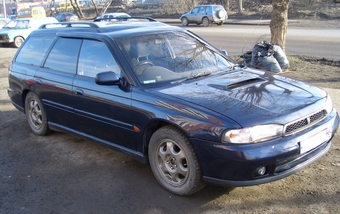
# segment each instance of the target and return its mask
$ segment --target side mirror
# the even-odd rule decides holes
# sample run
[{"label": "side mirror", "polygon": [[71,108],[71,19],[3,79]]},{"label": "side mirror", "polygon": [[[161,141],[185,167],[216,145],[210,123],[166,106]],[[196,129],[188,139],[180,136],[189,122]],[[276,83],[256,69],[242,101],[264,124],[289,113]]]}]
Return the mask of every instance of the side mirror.
[{"label": "side mirror", "polygon": [[95,78],[95,80],[96,84],[101,85],[118,85],[122,84],[122,82],[118,75],[115,72],[109,71],[105,72],[102,72],[97,74]]}]

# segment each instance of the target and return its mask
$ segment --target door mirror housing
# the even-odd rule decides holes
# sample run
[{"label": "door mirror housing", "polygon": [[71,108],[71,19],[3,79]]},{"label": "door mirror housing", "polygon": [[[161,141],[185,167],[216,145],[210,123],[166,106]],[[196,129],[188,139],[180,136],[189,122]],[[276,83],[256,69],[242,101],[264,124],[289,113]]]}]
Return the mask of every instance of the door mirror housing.
[{"label": "door mirror housing", "polygon": [[122,84],[122,80],[121,79],[116,73],[111,71],[106,71],[108,72],[102,72],[97,74],[95,78],[95,80],[96,84],[101,85],[120,85]]}]

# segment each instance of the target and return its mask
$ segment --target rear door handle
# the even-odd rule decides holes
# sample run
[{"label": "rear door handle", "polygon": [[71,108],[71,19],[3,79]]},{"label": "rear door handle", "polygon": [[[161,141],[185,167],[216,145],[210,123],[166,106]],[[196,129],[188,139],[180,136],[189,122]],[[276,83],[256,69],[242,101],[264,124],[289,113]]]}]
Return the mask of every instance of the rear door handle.
[{"label": "rear door handle", "polygon": [[35,81],[36,85],[42,85],[42,81],[40,79],[36,79]]},{"label": "rear door handle", "polygon": [[78,95],[83,95],[84,93],[82,89],[75,89],[75,94]]}]

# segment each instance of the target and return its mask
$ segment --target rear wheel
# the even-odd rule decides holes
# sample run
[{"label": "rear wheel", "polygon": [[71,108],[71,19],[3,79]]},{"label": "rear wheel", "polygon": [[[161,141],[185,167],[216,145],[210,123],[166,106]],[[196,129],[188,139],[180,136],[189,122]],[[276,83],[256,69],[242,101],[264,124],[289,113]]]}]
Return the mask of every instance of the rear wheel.
[{"label": "rear wheel", "polygon": [[189,22],[187,18],[185,17],[184,17],[181,19],[182,23],[183,26],[188,26]]},{"label": "rear wheel", "polygon": [[205,17],[202,19],[202,23],[204,27],[208,27],[210,24],[210,22],[208,18],[206,17]]},{"label": "rear wheel", "polygon": [[40,135],[46,135],[51,132],[50,131],[49,126],[48,128],[46,113],[44,109],[40,100],[36,94],[32,92],[29,92],[26,97],[25,102],[25,112],[28,123],[31,129],[35,134]]},{"label": "rear wheel", "polygon": [[194,149],[189,140],[180,130],[171,126],[165,126],[156,131],[151,138],[148,151],[149,151],[149,159],[151,168],[155,177],[162,187],[171,192],[178,195],[190,195],[202,189],[205,185],[203,181],[201,168]]},{"label": "rear wheel", "polygon": [[15,38],[13,44],[14,47],[19,48],[22,44],[24,41],[25,40],[21,37],[19,36]]}]

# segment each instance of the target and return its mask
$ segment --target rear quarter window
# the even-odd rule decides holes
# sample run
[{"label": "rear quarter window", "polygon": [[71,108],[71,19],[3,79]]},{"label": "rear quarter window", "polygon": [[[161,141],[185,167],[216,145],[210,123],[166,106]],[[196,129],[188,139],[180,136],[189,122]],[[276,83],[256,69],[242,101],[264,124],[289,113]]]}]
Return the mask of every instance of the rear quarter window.
[{"label": "rear quarter window", "polygon": [[40,66],[47,51],[50,47],[55,39],[55,37],[29,37],[21,49],[17,56],[15,61],[21,63],[23,63],[36,66]]}]

